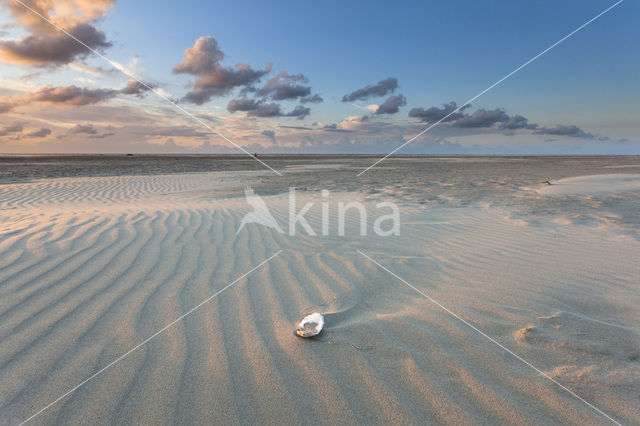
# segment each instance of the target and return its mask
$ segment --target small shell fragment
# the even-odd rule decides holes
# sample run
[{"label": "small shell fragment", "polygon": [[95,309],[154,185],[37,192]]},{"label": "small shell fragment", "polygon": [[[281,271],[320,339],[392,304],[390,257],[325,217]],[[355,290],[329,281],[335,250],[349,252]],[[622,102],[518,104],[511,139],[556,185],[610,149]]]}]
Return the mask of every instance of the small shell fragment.
[{"label": "small shell fragment", "polygon": [[319,334],[322,330],[324,326],[324,318],[322,314],[316,312],[311,314],[304,317],[300,322],[298,327],[295,332],[298,336],[306,338],[315,336]]}]

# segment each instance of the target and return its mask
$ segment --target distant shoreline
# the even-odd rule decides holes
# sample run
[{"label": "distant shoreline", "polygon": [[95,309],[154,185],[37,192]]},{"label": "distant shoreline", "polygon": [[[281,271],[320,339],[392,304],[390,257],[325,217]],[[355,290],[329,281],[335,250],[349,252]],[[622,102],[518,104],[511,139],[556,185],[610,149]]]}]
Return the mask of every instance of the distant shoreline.
[{"label": "distant shoreline", "polygon": [[[147,157],[154,158],[179,157],[183,158],[196,157],[244,158],[251,158],[251,156],[244,154],[187,153],[166,154],[160,153],[39,153],[35,154],[23,153],[0,153],[0,159],[7,158],[20,158],[83,157],[133,157],[142,158]],[[457,154],[454,153],[450,154],[394,154],[391,158],[435,158],[458,157],[480,158],[489,157],[493,158],[544,157],[574,157],[578,158],[587,157],[640,157],[640,153],[636,154]],[[378,158],[388,153],[382,152],[378,153],[356,154],[304,153],[257,153],[261,157],[270,157],[274,158],[287,157],[297,157],[334,158],[338,157],[347,158]]]}]

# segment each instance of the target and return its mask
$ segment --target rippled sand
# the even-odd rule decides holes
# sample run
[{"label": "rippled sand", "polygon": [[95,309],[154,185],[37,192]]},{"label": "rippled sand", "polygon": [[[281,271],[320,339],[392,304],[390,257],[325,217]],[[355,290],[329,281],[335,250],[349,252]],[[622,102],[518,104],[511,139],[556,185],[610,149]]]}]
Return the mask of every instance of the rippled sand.
[{"label": "rippled sand", "polygon": [[[407,186],[373,173],[360,190],[353,188],[351,165],[333,161],[326,167],[293,166],[285,176],[298,183],[298,211],[306,201],[317,202],[306,217],[318,234],[321,228],[320,187],[330,187],[332,219],[338,202],[363,201],[369,213],[369,236],[358,236],[358,216],[347,215],[346,236],[308,236],[300,227],[294,237],[251,223],[236,235],[242,216],[250,210],[241,191],[248,182],[257,188],[279,223],[286,226],[288,200],[271,176],[256,170],[143,176],[69,177],[8,183],[0,187],[0,424],[19,424],[278,251],[282,253],[34,418],[34,424],[240,424],[433,423],[606,424],[605,417],[358,253],[363,252],[614,419],[625,424],[640,423],[640,244],[632,221],[625,221],[630,207],[638,207],[640,193],[564,196],[554,201],[534,189],[545,173],[530,169],[521,181],[494,168],[494,181],[472,177],[465,165],[459,182],[416,174],[416,161],[388,165],[407,176]],[[401,235],[381,238],[371,232],[373,219],[382,212],[375,203],[390,200],[401,205]],[[304,341],[294,335],[295,322],[314,310],[326,314],[326,329],[319,338]]]}]

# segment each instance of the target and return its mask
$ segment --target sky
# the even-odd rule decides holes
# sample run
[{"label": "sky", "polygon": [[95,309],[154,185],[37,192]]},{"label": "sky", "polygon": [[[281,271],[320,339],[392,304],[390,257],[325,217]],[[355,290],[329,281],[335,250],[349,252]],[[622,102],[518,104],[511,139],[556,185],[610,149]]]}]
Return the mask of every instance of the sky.
[{"label": "sky", "polygon": [[[256,153],[287,153],[386,154],[442,119],[426,133],[404,147],[399,154],[640,154],[640,99],[639,2],[626,0],[468,105],[470,99],[616,2],[603,0],[555,1],[416,1],[378,2],[365,1],[283,2],[240,1],[123,2],[115,0],[19,0],[0,0],[0,153],[242,153],[235,145]],[[70,34],[105,57],[99,56],[59,29]]]}]

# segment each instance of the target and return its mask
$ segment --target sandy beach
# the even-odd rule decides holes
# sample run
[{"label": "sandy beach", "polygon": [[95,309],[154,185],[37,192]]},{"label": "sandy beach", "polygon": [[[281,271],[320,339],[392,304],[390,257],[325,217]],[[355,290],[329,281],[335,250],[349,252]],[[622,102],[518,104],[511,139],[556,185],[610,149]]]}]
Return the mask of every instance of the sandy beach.
[{"label": "sandy beach", "polygon": [[[263,171],[247,170],[138,175],[13,178],[0,186],[0,423],[10,425],[29,419],[32,424],[597,424],[611,423],[585,400],[621,424],[640,424],[640,267],[637,216],[640,176],[634,168],[612,169],[620,160],[608,158],[575,167],[585,174],[526,158],[397,158],[359,182],[352,178],[358,164],[340,159],[282,162],[287,180],[280,181]],[[294,236],[252,222],[237,231],[249,208],[242,189],[250,183],[282,227],[287,224],[290,181],[297,187],[298,210],[307,202],[317,202],[305,217],[318,235],[310,236],[300,227]],[[332,213],[339,202],[361,201],[369,214],[369,233],[362,237],[357,213],[346,215],[346,235],[321,235],[320,189],[332,191],[328,203]],[[380,236],[370,231],[379,203],[390,199],[401,207],[401,235]],[[292,333],[301,317],[315,311],[325,314],[326,328],[316,339],[300,339]],[[362,252],[487,335],[481,334],[362,255]],[[234,281],[239,281],[147,342],[150,337]],[[455,171],[456,179],[443,177],[440,168]],[[243,277],[252,268],[276,254],[270,261]],[[555,177],[547,170],[564,170]],[[551,186],[538,183],[552,178]]]}]

